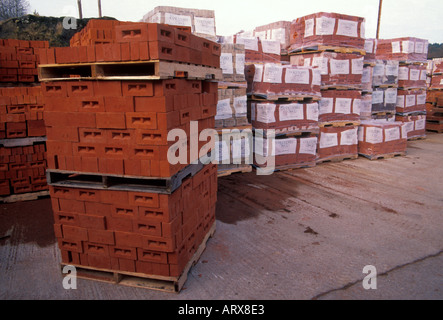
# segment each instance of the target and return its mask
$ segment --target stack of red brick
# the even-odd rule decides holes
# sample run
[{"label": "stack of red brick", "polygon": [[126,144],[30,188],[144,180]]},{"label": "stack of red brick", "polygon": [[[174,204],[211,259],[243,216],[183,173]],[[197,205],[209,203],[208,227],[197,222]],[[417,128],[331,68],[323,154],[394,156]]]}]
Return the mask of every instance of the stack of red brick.
[{"label": "stack of red brick", "polygon": [[401,155],[405,155],[407,146],[407,134],[403,123],[399,122],[383,122],[372,120],[363,120],[358,130],[358,153],[370,159],[377,159],[381,157]]},{"label": "stack of red brick", "polygon": [[[90,36],[84,41],[74,41],[75,45],[70,47],[50,48],[41,51],[41,64],[69,64],[103,62],[115,62],[138,61],[161,60],[194,64],[220,68],[220,60],[221,48],[219,44],[194,35],[184,30],[178,29],[168,25],[152,23],[141,23],[115,22],[113,26],[108,28],[111,34],[106,40],[97,43]],[[95,35],[97,20],[91,20],[82,32]]]},{"label": "stack of red brick", "polygon": [[76,265],[110,270],[132,272],[149,275],[179,277],[215,221],[215,206],[217,195],[217,165],[210,165],[191,178],[187,179],[172,195],[142,192],[116,191],[51,187],[51,197],[55,220],[54,226],[63,262]]},{"label": "stack of red brick", "polygon": [[39,62],[39,55],[38,51],[49,46],[47,41],[29,41],[10,39],[1,39],[0,44],[0,82],[4,84],[0,89],[0,143],[1,165],[0,182],[1,187],[0,195],[5,196],[43,191],[48,189],[45,172],[46,162],[46,149],[45,144],[46,136],[45,125],[43,119],[44,104],[41,87],[37,82],[37,66]]},{"label": "stack of red brick", "polygon": [[429,61],[430,67],[430,85],[427,91],[426,105],[427,115],[426,126],[426,130],[439,133],[443,133],[443,58],[437,58]]},{"label": "stack of red brick", "polygon": [[38,81],[38,74],[37,67],[39,63],[39,52],[41,48],[48,48],[50,44],[46,41],[30,41],[11,39],[0,39],[0,82],[15,83],[19,82],[22,83],[33,83]]},{"label": "stack of red brick", "polygon": [[357,157],[357,127],[360,122],[360,109],[362,98],[362,81],[364,65],[365,44],[364,31],[365,18],[337,14],[320,12],[293,20],[291,26],[291,43],[290,58],[291,64],[302,66],[310,66],[318,68],[321,73],[321,99],[319,103],[319,120],[320,131],[317,155],[317,162],[321,162],[335,159],[337,160]]},{"label": "stack of red brick", "polygon": [[[48,167],[50,175],[68,172],[102,177],[109,175],[123,180],[122,184],[113,185],[112,190],[104,190],[96,185],[85,191],[83,184],[71,183],[69,189],[50,182],[56,230],[63,263],[114,271],[136,272],[148,276],[162,276],[179,277],[215,222],[215,206],[217,190],[217,165],[207,164],[194,173],[193,168],[201,168],[190,163],[199,158],[190,153],[190,140],[196,140],[203,129],[214,127],[217,101],[217,83],[203,80],[174,79],[154,80],[74,80],[69,79],[43,82],[42,87],[46,102],[45,119],[48,135]],[[201,51],[192,47],[182,47],[189,51],[198,51],[201,58],[205,56],[204,43],[210,44],[206,56],[211,58],[207,65],[214,66],[219,65],[220,54],[216,43],[185,33],[166,25],[142,23],[115,25],[116,40],[114,44],[99,44],[88,47],[97,54],[99,47],[113,46],[121,49],[126,45],[130,48],[149,48],[149,58],[153,59],[152,52],[169,52],[161,48],[173,48],[169,54],[179,59],[174,41],[188,41],[201,44]],[[141,181],[154,181],[146,191],[142,188],[132,191],[125,188],[125,179]],[[186,163],[171,164],[168,160],[168,155],[176,156],[187,151]],[[179,140],[168,141],[168,135],[172,129],[182,129],[187,137],[180,136]],[[180,183],[177,189],[167,191],[155,185],[167,182]],[[184,180],[175,180],[184,169],[192,171],[192,177]],[[196,132],[191,129],[192,120],[199,124]],[[218,64],[213,61],[212,56],[218,58]],[[200,141],[199,148],[206,144]],[[77,50],[83,47],[70,47]],[[161,60],[170,58],[155,57]]]}]

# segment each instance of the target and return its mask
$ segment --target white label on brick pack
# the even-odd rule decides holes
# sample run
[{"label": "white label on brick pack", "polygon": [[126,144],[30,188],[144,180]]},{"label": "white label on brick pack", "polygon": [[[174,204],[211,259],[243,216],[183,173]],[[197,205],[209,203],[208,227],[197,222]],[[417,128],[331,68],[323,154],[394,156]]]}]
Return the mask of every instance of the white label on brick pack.
[{"label": "white label on brick pack", "polygon": [[254,37],[256,37],[260,39],[261,40],[266,40],[267,38],[267,31],[265,30],[263,31],[254,31]]},{"label": "white label on brick pack", "polygon": [[398,77],[398,75],[399,69],[398,71],[399,65],[397,63],[393,63],[391,64],[387,64],[386,67],[386,74],[387,76],[391,76]]},{"label": "white label on brick pack", "polygon": [[298,84],[309,84],[310,75],[309,74],[309,69],[295,68],[286,68],[285,83]]},{"label": "white label on brick pack", "polygon": [[349,60],[344,60],[330,59],[331,73],[332,74],[349,74],[350,68]]},{"label": "white label on brick pack", "polygon": [[398,80],[409,80],[409,71],[408,67],[399,67],[398,78]]},{"label": "white label on brick pack", "polygon": [[396,106],[400,108],[404,108],[405,106],[405,95],[398,95],[397,98],[397,102]]},{"label": "white label on brick pack", "polygon": [[406,95],[406,107],[410,107],[416,105],[416,96],[413,94],[409,94],[411,95]]},{"label": "white label on brick pack", "polygon": [[385,141],[387,142],[397,140],[401,139],[400,138],[400,127],[394,127],[392,128],[386,128],[385,131]]},{"label": "white label on brick pack", "polygon": [[424,53],[427,54],[428,52],[429,42],[426,40],[425,39],[424,46]]},{"label": "white label on brick pack", "polygon": [[360,58],[358,59],[352,59],[352,74],[363,74],[364,61],[362,60],[365,58]]},{"label": "white label on brick pack", "polygon": [[316,18],[316,35],[321,35],[319,36],[326,35],[332,35],[334,31],[336,18],[323,17],[319,17],[321,18]]},{"label": "white label on brick pack", "polygon": [[410,80],[413,81],[418,81],[420,77],[420,70],[416,69],[411,69],[410,72]]},{"label": "white label on brick pack", "polygon": [[357,128],[353,128],[355,129],[350,129],[342,132],[341,135],[340,141],[340,145],[355,145],[358,143],[357,138]]},{"label": "white label on brick pack", "polygon": [[373,91],[372,96],[372,104],[379,104],[384,102],[384,91]]},{"label": "white label on brick pack", "polygon": [[415,45],[413,41],[405,40],[406,41],[402,41],[402,53],[414,53]]},{"label": "white label on brick pack", "polygon": [[365,113],[370,113],[372,109],[372,98],[370,99],[366,99],[361,101],[360,108],[360,114]]},{"label": "white label on brick pack", "polygon": [[351,114],[351,109],[352,99],[350,98],[336,98],[335,103],[335,113]]},{"label": "white label on brick pack", "polygon": [[376,64],[373,69],[373,76],[384,76],[385,69],[385,65],[382,63],[376,63]]},{"label": "white label on brick pack", "polygon": [[283,28],[275,28],[277,29],[272,29],[271,34],[271,39],[277,41],[281,44],[285,44],[286,42],[286,30]]},{"label": "white label on brick pack", "polygon": [[440,80],[440,85],[443,85],[443,79]]},{"label": "white label on brick pack", "polygon": [[309,120],[318,121],[319,111],[319,107],[318,103],[311,103],[306,105],[306,119]]},{"label": "white label on brick pack", "polygon": [[365,127],[361,126],[359,126],[358,129],[357,133],[358,141],[362,141],[363,142],[364,137],[364,133]]},{"label": "white label on brick pack", "polygon": [[303,62],[303,66],[307,67],[311,66],[311,58],[304,58]]},{"label": "white label on brick pack", "polygon": [[338,21],[337,35],[341,35],[351,37],[358,37],[358,22],[356,21],[352,21],[340,19]]},{"label": "white label on brick pack", "polygon": [[272,123],[276,122],[275,115],[276,105],[274,104],[262,104],[258,103],[256,106],[256,112],[255,116],[256,120],[254,121],[265,123]]},{"label": "white label on brick pack", "polygon": [[333,107],[334,99],[332,98],[322,98],[319,103],[319,114],[325,114],[332,113],[333,111]]},{"label": "white label on brick pack", "polygon": [[397,102],[397,89],[395,88],[387,88],[385,92],[385,97],[384,97],[386,105],[387,104],[396,104]]},{"label": "white label on brick pack", "polygon": [[304,119],[304,115],[303,104],[295,103],[290,103],[292,104],[279,105],[279,117],[280,121],[298,120],[302,120]]},{"label": "white label on brick pack", "polygon": [[217,104],[217,112],[215,118],[216,120],[220,120],[225,119],[232,118],[232,112],[231,103],[231,99],[226,99],[222,100],[219,100]]},{"label": "white label on brick pack", "polygon": [[338,134],[336,133],[321,133],[320,136],[320,147],[321,149],[331,147],[337,146],[338,144]]},{"label": "white label on brick pack", "polygon": [[305,30],[304,37],[309,37],[314,35],[314,19],[309,19],[305,21]]},{"label": "white label on brick pack", "polygon": [[353,100],[353,104],[352,113],[354,114],[356,114],[360,115],[360,111],[362,103],[362,100],[360,99],[355,99]]},{"label": "white label on brick pack", "polygon": [[281,65],[274,64],[270,63],[266,63],[268,64],[265,64],[264,69],[263,82],[270,83],[282,83],[282,75],[283,69]]},{"label": "white label on brick pack", "polygon": [[426,96],[427,98],[426,94],[418,94],[417,97],[417,105],[422,105],[426,103]]},{"label": "white label on brick pack", "polygon": [[414,122],[412,121],[408,121],[410,122],[406,122],[405,125],[405,131],[408,133],[412,131],[414,131]]},{"label": "white label on brick pack", "polygon": [[320,57],[313,57],[312,62],[312,66],[315,67],[319,67],[322,75],[327,75],[328,73],[328,58]]},{"label": "white label on brick pack", "polygon": [[234,109],[236,114],[243,114],[247,113],[247,96],[240,96],[238,97],[234,97]]},{"label": "white label on brick pack", "polygon": [[378,127],[367,127],[366,130],[366,142],[374,144],[381,143],[383,142],[383,129]]},{"label": "white label on brick pack", "polygon": [[427,77],[426,70],[421,70],[420,73],[420,80],[422,81],[426,81],[427,79]]},{"label": "white label on brick pack", "polygon": [[230,156],[229,148],[226,141],[217,141],[217,144],[215,145],[216,153],[216,158],[219,163],[225,160],[228,160]]},{"label": "white label on brick pack", "polygon": [[426,120],[424,119],[419,119],[415,121],[415,130],[421,130],[425,129]]},{"label": "white label on brick pack", "polygon": [[364,51],[365,49],[366,53],[375,53],[373,52],[374,48],[374,40],[372,39],[366,39],[365,42],[364,47]]},{"label": "white label on brick pack", "polygon": [[363,38],[364,40],[365,36],[365,21],[363,21],[362,23],[361,21],[360,30],[360,38]]},{"label": "white label on brick pack", "polygon": [[267,157],[269,152],[268,151],[270,148],[271,150],[270,154],[273,156],[275,155],[275,139],[269,139],[269,140],[265,138],[255,137],[254,140],[254,153],[258,154],[262,156]]},{"label": "white label on brick pack", "polygon": [[165,24],[168,24],[178,26],[185,26],[192,27],[192,23],[191,16],[179,15],[174,14],[170,13],[165,13]]},{"label": "white label on brick pack", "polygon": [[195,31],[197,33],[205,34],[214,36],[216,35],[215,28],[215,20],[216,19],[212,18],[194,17],[194,21]]},{"label": "white label on brick pack", "polygon": [[220,67],[222,70],[223,74],[233,74],[233,58],[232,53],[221,53],[220,60]]},{"label": "white label on brick pack", "polygon": [[316,155],[317,143],[317,137],[311,137],[307,138],[301,138],[299,141],[300,145],[299,152],[301,154],[309,154]]},{"label": "white label on brick pack", "polygon": [[280,41],[270,40],[263,40],[261,41],[262,45],[262,49],[264,53],[274,54],[279,55],[281,54],[281,46],[279,42]]},{"label": "white label on brick pack", "polygon": [[420,41],[416,41],[415,44],[415,53],[421,53],[419,54],[423,53],[424,49],[424,42]]},{"label": "white label on brick pack", "polygon": [[256,64],[254,65],[255,69],[255,72],[253,82],[262,82],[263,80],[263,72],[264,66],[260,64]]},{"label": "white label on brick pack", "polygon": [[275,139],[275,155],[279,155],[294,154],[296,153],[297,141],[297,139],[293,138],[289,138],[287,139]]},{"label": "white label on brick pack", "polygon": [[401,127],[401,137],[402,139],[406,139],[409,137],[407,137],[408,135],[407,128],[405,123],[403,123]]},{"label": "white label on brick pack", "polygon": [[396,41],[392,42],[392,53],[400,53],[401,51],[400,41]]},{"label": "white label on brick pack", "polygon": [[231,149],[232,155],[234,159],[244,158],[249,155],[250,151],[249,139],[245,139],[244,138],[240,139],[236,139],[232,140],[231,145]]},{"label": "white label on brick pack", "polygon": [[255,37],[237,37],[236,43],[240,44],[244,44],[246,50],[258,51],[258,39]]},{"label": "white label on brick pack", "polygon": [[367,67],[363,69],[362,78],[362,83],[372,83],[371,71],[371,67]]},{"label": "white label on brick pack", "polygon": [[236,73],[239,74],[244,74],[245,72],[245,54],[243,54],[237,53],[235,56],[235,63]]}]

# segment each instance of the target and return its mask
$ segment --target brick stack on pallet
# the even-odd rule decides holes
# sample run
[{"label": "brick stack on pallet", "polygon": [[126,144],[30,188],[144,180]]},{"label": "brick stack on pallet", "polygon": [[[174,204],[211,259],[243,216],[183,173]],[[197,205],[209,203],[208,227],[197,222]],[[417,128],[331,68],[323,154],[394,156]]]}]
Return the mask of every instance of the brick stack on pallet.
[{"label": "brick stack on pallet", "polygon": [[[246,91],[247,85],[245,77],[245,48],[244,44],[225,43],[221,43],[221,51],[220,66],[223,71],[223,81],[218,82],[218,96],[217,113],[215,119],[215,126],[219,135],[218,149],[219,177],[229,175],[233,173],[240,172],[244,173],[252,171],[251,161],[249,161],[250,139],[252,136],[251,126],[247,117],[247,98]],[[228,130],[229,134],[222,133]]]},{"label": "brick stack on pallet", "polygon": [[403,38],[378,40],[377,47],[377,58],[385,60],[396,61],[399,63],[398,74],[398,87],[395,120],[405,123],[408,134],[408,140],[418,139],[426,137],[425,125],[426,123],[426,72],[428,45],[428,40],[409,37]]},{"label": "brick stack on pallet", "polygon": [[[272,157],[276,160],[274,164],[277,171],[304,167],[315,167],[317,137],[319,129],[318,124],[318,101],[320,97],[320,76],[318,68],[270,63],[260,63],[246,65],[246,75],[248,83],[248,111],[255,134],[254,163],[256,167],[269,167],[268,157]],[[257,140],[262,141],[263,147],[257,144]]]},{"label": "brick stack on pallet", "polygon": [[430,81],[429,86],[427,91],[426,108],[427,112],[426,129],[427,131],[441,133],[443,132],[443,58],[437,58],[430,61],[429,63],[431,66],[429,74],[430,76]]},{"label": "brick stack on pallet", "polygon": [[291,64],[318,67],[321,72],[321,99],[319,107],[319,119],[320,133],[318,147],[317,163],[358,158],[357,145],[357,128],[360,122],[360,108],[362,97],[362,78],[364,67],[365,42],[364,33],[364,18],[332,13],[320,12],[293,20],[291,27],[291,44],[289,53]]},{"label": "brick stack on pallet", "polygon": [[[180,291],[191,266],[195,263],[215,229],[215,207],[217,191],[217,166],[212,164],[204,165],[199,159],[203,153],[194,153],[192,143],[201,151],[204,144],[197,139],[202,129],[214,127],[217,99],[217,82],[220,78],[220,48],[218,44],[167,25],[142,23],[126,23],[114,26],[115,42],[86,46],[65,47],[60,58],[57,50],[47,49],[39,71],[46,103],[45,118],[48,135],[48,179],[55,221],[55,228],[63,265],[75,265],[79,276],[94,280],[96,275],[103,280],[121,284],[164,290]],[[172,129],[182,129],[173,141],[168,141],[168,135]],[[55,64],[48,59],[55,55]],[[86,50],[85,56],[75,54]]]},{"label": "brick stack on pallet", "polygon": [[46,135],[43,117],[44,103],[41,88],[37,81],[37,66],[39,62],[39,49],[49,47],[48,41],[29,41],[10,39],[0,39],[0,46],[0,188],[0,197],[3,202],[12,202],[26,200],[33,200],[48,194],[45,171],[46,165]]},{"label": "brick stack on pallet", "polygon": [[373,80],[373,76],[374,68],[376,64],[376,47],[377,39],[365,39],[365,44],[364,48],[365,50],[364,63],[362,77],[362,83],[361,88],[362,92],[361,96],[360,115],[360,120],[368,120],[372,119],[372,106]]}]

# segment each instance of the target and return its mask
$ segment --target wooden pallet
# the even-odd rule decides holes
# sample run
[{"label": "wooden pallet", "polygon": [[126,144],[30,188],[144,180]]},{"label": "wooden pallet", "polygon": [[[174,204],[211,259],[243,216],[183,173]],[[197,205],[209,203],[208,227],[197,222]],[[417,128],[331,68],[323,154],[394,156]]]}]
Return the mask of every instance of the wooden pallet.
[{"label": "wooden pallet", "polygon": [[[304,126],[300,127],[294,126],[283,128],[270,128],[268,129],[254,128],[254,136],[266,137],[271,136],[267,134],[269,130],[274,130],[274,135],[272,136],[279,137],[290,137],[294,136],[298,137],[314,135],[318,135],[320,133],[320,129],[318,125],[311,126]],[[262,130],[264,131],[257,131]]]},{"label": "wooden pallet", "polygon": [[375,111],[370,113],[372,114],[371,115],[375,116],[379,116],[394,115],[396,114],[396,111],[378,111],[380,112]]},{"label": "wooden pallet", "polygon": [[379,85],[373,86],[373,88],[383,88],[381,89],[390,88],[398,88],[398,84],[383,84]]},{"label": "wooden pallet", "polygon": [[142,177],[128,176],[113,174],[90,173],[48,169],[46,172],[48,185],[52,186],[90,189],[101,190],[127,191],[136,192],[144,192],[164,194],[171,194],[180,187],[185,179],[196,174],[205,167],[202,163],[188,165],[188,166],[171,177],[164,178],[152,177]]},{"label": "wooden pallet", "polygon": [[219,81],[218,84],[218,89],[234,89],[243,88],[247,88],[247,82],[245,81],[238,82],[236,81],[228,81],[224,80],[226,81]]},{"label": "wooden pallet", "polygon": [[361,90],[361,85],[322,85],[321,88],[322,91],[331,90]]},{"label": "wooden pallet", "polygon": [[66,266],[74,266],[76,269],[76,274],[78,278],[83,279],[120,285],[139,288],[154,290],[172,293],[180,293],[187,279],[189,271],[198,261],[202,255],[210,238],[212,238],[216,230],[216,222],[214,222],[212,226],[204,238],[202,242],[193,256],[189,261],[180,277],[171,277],[131,272],[120,271],[83,266],[74,264],[61,264],[61,271]]},{"label": "wooden pallet", "polygon": [[31,146],[37,143],[42,143],[46,142],[47,138],[45,137],[26,137],[26,138],[6,139],[0,139],[0,146],[2,146],[8,148],[16,147]]},{"label": "wooden pallet", "polygon": [[391,159],[390,158],[405,156],[406,154],[406,152],[396,152],[392,153],[384,154],[368,155],[360,153],[358,154],[370,160]]},{"label": "wooden pallet", "polygon": [[353,53],[362,55],[366,55],[366,51],[363,49],[354,48],[348,47],[330,46],[324,45],[315,45],[313,46],[307,46],[295,49],[290,50],[288,53],[290,55],[294,55],[307,53],[311,53],[327,51],[333,52],[344,53]]},{"label": "wooden pallet", "polygon": [[443,123],[427,122],[426,125],[426,130],[432,132],[443,133]]},{"label": "wooden pallet", "polygon": [[330,122],[319,122],[318,125],[320,128],[331,127],[346,127],[359,126],[361,122],[359,121],[332,121]]},{"label": "wooden pallet", "polygon": [[250,165],[240,165],[237,167],[232,167],[232,165],[225,165],[228,167],[224,167],[224,165],[220,165],[219,163],[218,170],[218,178],[228,176],[235,173],[247,173],[252,172],[252,166]]},{"label": "wooden pallet", "polygon": [[114,62],[67,64],[40,65],[38,69],[39,77],[39,81],[43,82],[48,81],[79,80],[155,80],[175,78],[180,78],[200,80],[223,80],[222,69],[198,65],[166,61],[153,60],[151,61]]},{"label": "wooden pallet", "polygon": [[252,130],[252,125],[244,125],[244,126],[226,127],[222,127],[216,128],[214,129],[218,132],[216,133],[222,134],[224,129],[225,130],[229,131],[235,130],[239,130],[240,132],[246,130]]},{"label": "wooden pallet", "polygon": [[307,103],[321,100],[321,96],[309,95],[302,94],[298,95],[297,94],[291,95],[270,95],[260,94],[254,93],[256,94],[248,94],[248,96],[250,100],[259,101],[277,101],[275,102],[282,101],[282,102],[291,101],[305,102]]},{"label": "wooden pallet", "polygon": [[348,160],[354,160],[358,158],[358,154],[352,154],[350,155],[343,155],[331,156],[326,158],[318,159],[316,160],[316,164],[321,164],[330,162],[334,163],[343,161]]},{"label": "wooden pallet", "polygon": [[30,192],[31,193],[17,194],[10,195],[8,196],[0,197],[0,203],[12,203],[28,201],[32,201],[47,197],[49,196],[49,192],[47,189],[46,191]]},{"label": "wooden pallet", "polygon": [[428,115],[426,119],[427,123],[443,124],[443,117],[436,116],[432,116]]},{"label": "wooden pallet", "polygon": [[[283,165],[275,166],[274,171],[274,172],[278,172],[291,170],[298,169],[315,167],[316,166],[316,162],[314,160],[313,162],[299,163]],[[252,166],[256,169],[266,169],[259,166],[255,165]]]},{"label": "wooden pallet", "polygon": [[409,141],[424,140],[426,139],[426,135],[421,135],[423,136],[417,136],[406,139]]}]

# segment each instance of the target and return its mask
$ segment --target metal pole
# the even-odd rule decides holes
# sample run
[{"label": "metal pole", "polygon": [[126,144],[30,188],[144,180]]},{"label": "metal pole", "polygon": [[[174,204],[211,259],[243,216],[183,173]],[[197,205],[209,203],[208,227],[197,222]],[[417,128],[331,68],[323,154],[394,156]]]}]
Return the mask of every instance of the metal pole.
[{"label": "metal pole", "polygon": [[377,26],[376,39],[379,39],[380,23],[381,18],[382,4],[383,0],[379,0],[379,6],[378,19]]},{"label": "metal pole", "polygon": [[78,4],[79,14],[79,18],[81,19],[83,18],[82,11],[82,7],[81,0],[77,0]]},{"label": "metal pole", "polygon": [[102,18],[102,13],[101,0],[98,0],[98,7],[99,13],[99,17]]}]

